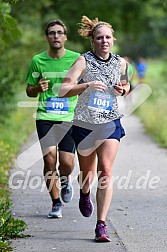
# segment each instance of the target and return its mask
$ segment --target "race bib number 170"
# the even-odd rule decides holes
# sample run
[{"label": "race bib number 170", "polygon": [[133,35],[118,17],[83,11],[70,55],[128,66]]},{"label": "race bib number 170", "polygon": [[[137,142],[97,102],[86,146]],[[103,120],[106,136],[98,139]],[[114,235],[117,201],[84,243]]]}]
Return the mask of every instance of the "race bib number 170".
[{"label": "race bib number 170", "polygon": [[63,114],[67,114],[69,111],[69,102],[68,98],[63,98],[53,97],[49,97],[47,100],[46,106],[46,110],[48,113]]}]

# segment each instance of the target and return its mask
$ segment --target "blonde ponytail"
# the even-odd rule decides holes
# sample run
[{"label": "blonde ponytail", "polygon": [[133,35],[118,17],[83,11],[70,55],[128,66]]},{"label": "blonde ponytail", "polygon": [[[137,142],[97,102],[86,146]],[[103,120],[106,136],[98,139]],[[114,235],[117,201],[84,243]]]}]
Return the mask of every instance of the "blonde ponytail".
[{"label": "blonde ponytail", "polygon": [[[111,30],[113,35],[114,31],[112,28],[112,27],[109,23],[97,20],[99,19],[97,18],[96,18],[92,20],[90,19],[86,16],[82,16],[81,23],[79,23],[80,27],[80,29],[78,31],[80,35],[86,38],[92,37],[93,39],[94,32],[100,27],[104,25],[108,26]],[[115,38],[114,39],[115,41]]]}]

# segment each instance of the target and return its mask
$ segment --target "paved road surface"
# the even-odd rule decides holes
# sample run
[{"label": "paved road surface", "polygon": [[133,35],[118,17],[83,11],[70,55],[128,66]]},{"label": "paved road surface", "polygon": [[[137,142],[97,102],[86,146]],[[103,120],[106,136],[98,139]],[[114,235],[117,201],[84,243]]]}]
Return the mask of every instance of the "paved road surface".
[{"label": "paved road surface", "polygon": [[[13,211],[15,217],[25,220],[28,225],[27,234],[32,236],[25,239],[19,239],[12,241],[16,252],[49,252],[53,251],[62,252],[92,252],[96,251],[103,252],[109,251],[116,252],[167,252],[167,196],[167,150],[160,148],[157,144],[153,143],[151,139],[144,131],[142,124],[138,118],[133,115],[132,116],[124,118],[122,122],[125,128],[127,135],[122,140],[114,167],[113,175],[114,183],[114,192],[113,199],[108,216],[108,231],[112,241],[104,244],[97,244],[93,242],[96,218],[96,214],[89,218],[84,218],[80,213],[78,209],[78,200],[79,192],[76,177],[78,173],[78,168],[77,157],[75,168],[73,175],[73,184],[75,192],[72,202],[64,204],[63,213],[63,218],[59,219],[48,219],[47,214],[51,207],[51,202],[48,193],[41,184],[43,184],[42,170],[43,162],[40,160],[30,167],[26,169],[15,167],[11,172],[13,178],[11,181],[16,188],[18,186],[18,182],[23,183],[20,189],[13,189],[12,197],[14,206]],[[27,144],[20,150],[20,154],[33,145],[37,140],[35,132]],[[92,187],[92,201],[95,202],[95,186]],[[31,149],[28,149],[27,156],[31,155]],[[38,152],[40,153],[40,148],[36,147]],[[35,151],[35,155],[38,156]]]}]

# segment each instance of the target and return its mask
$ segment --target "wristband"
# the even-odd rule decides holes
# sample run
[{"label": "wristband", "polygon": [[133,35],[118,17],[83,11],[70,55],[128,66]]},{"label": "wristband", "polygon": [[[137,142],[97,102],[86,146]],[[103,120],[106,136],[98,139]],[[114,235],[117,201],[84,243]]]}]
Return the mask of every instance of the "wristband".
[{"label": "wristband", "polygon": [[123,94],[122,92],[121,96],[124,96],[126,92],[125,88],[124,90],[123,88]]}]

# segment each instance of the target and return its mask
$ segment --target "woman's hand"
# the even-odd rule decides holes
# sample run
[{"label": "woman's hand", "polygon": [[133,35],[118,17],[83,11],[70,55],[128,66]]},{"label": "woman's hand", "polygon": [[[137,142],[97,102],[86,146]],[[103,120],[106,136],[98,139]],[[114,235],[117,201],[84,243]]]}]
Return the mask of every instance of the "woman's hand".
[{"label": "woman's hand", "polygon": [[118,95],[123,96],[125,94],[126,90],[124,89],[122,84],[120,83],[119,83],[115,85],[114,88],[116,92],[115,91],[116,96],[120,96]]},{"label": "woman's hand", "polygon": [[87,83],[88,87],[86,90],[87,91],[94,91],[92,90],[97,91],[101,91],[102,92],[106,90],[107,88],[107,86],[101,81],[94,81]]}]

